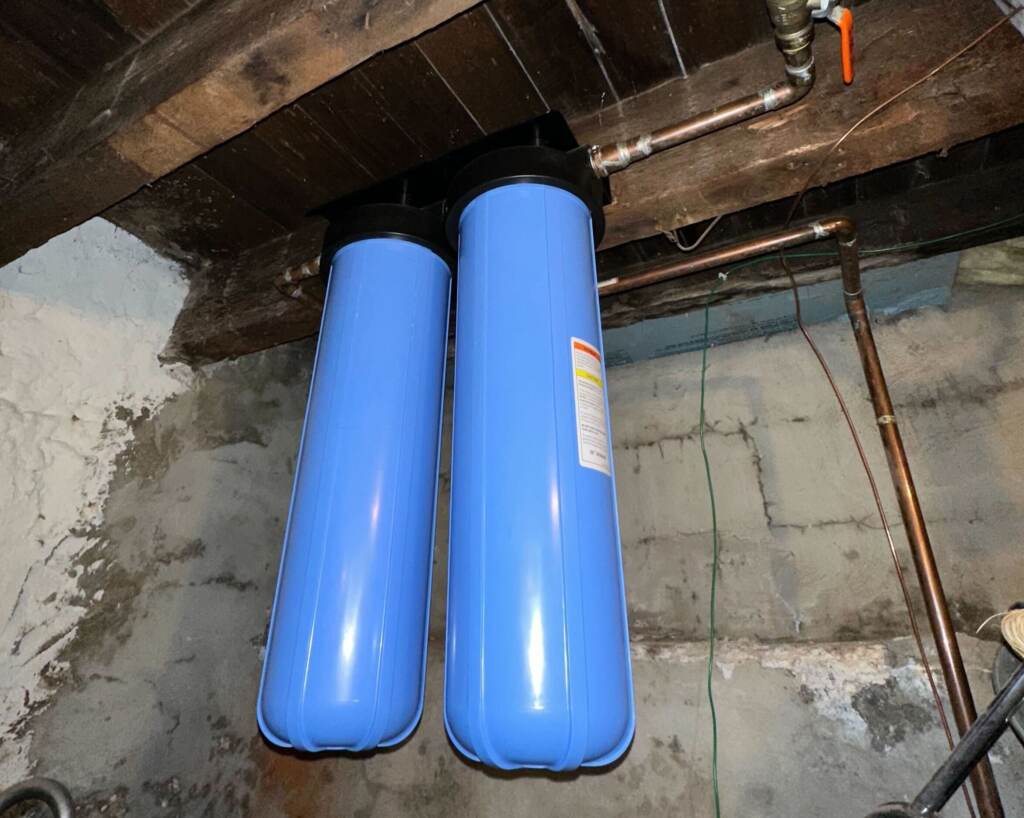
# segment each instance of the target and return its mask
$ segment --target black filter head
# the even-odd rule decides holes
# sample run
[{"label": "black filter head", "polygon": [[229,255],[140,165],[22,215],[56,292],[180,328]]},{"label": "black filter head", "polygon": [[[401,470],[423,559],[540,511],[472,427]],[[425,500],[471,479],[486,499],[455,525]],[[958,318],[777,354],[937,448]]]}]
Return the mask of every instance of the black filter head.
[{"label": "black filter head", "polygon": [[320,259],[321,274],[327,277],[334,256],[341,247],[356,241],[372,238],[399,238],[424,246],[436,253],[454,270],[455,256],[445,236],[442,206],[438,204],[423,208],[394,203],[377,203],[363,205],[331,214],[329,226],[326,232]]},{"label": "black filter head", "polygon": [[544,146],[528,145],[495,150],[474,160],[459,171],[450,184],[446,201],[446,229],[448,240],[452,247],[458,247],[459,220],[463,211],[473,199],[485,192],[505,185],[521,183],[542,183],[566,190],[577,196],[587,205],[591,212],[595,245],[603,238],[605,227],[603,208],[605,189],[603,182],[592,172],[586,147],[566,151]]}]

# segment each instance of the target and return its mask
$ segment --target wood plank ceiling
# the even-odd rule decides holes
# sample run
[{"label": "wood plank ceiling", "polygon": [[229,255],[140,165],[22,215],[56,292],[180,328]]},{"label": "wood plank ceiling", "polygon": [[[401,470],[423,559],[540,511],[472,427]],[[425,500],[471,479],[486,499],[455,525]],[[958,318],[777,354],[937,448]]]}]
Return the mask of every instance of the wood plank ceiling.
[{"label": "wood plank ceiling", "polygon": [[[309,5],[301,0],[5,0],[0,5],[0,165],[17,150],[30,157],[34,134],[69,130],[62,106],[70,110],[96,86],[132,74],[134,51],[158,68],[163,58],[182,62],[181,44],[195,44],[194,26],[251,12],[246,24],[256,44],[232,43],[258,71],[250,90],[274,94],[290,82],[260,48],[261,17],[331,7],[329,23],[313,28],[320,52],[297,51],[301,37],[273,58],[291,60],[298,73],[339,51],[346,36],[348,65],[312,71],[317,78],[345,72],[266,117],[281,101],[256,100],[255,125],[181,166],[199,148],[135,184],[117,183],[117,164],[91,166],[79,196],[98,185],[124,191],[77,208],[79,222],[150,179],[149,183],[102,214],[183,264],[193,286],[165,354],[194,362],[247,352],[315,333],[318,310],[277,292],[275,276],[316,256],[325,223],[307,212],[496,131],[553,109],[562,112],[582,140],[608,141],[704,110],[779,77],[781,65],[762,0],[485,0],[329,0]],[[819,81],[805,104],[658,156],[613,178],[608,234],[597,262],[603,274],[628,274],[675,251],[658,232],[730,212],[708,244],[729,241],[775,226],[819,150],[886,95],[917,78],[999,14],[990,0],[874,0],[860,15],[861,82],[844,90],[837,74],[837,39],[827,26],[817,27]],[[837,183],[807,198],[803,216],[842,209],[862,220],[866,246],[889,247],[1001,221],[1016,207],[1024,177],[1023,76],[1011,70],[1024,50],[1016,31],[1007,28],[916,95],[875,119],[872,130],[852,138],[821,180]],[[619,325],[687,309],[707,292],[696,279],[628,294],[604,303],[604,322]],[[65,228],[60,190],[66,173],[50,168],[50,180],[6,237],[0,228],[0,254],[33,245],[9,236],[28,225],[36,243]],[[779,287],[778,272],[768,266],[733,278],[736,293]],[[197,117],[200,129],[221,134],[204,148],[240,131]],[[420,36],[365,60],[366,54],[424,31]],[[1016,220],[997,235],[1019,234],[1024,223]],[[404,35],[387,26],[404,13]],[[364,48],[374,16],[374,48]],[[175,90],[169,87],[154,94],[153,105]],[[39,166],[55,160],[44,151]]]},{"label": "wood plank ceiling", "polygon": [[683,3],[670,0],[636,0],[625,13],[620,0],[490,0],[413,41],[378,56],[275,113],[250,130],[147,187],[107,213],[107,217],[163,251],[195,267],[288,234],[306,223],[308,210],[389,177],[482,136],[552,109],[570,118],[587,114],[698,70],[702,66],[772,36],[762,0],[726,0],[716,3]]},{"label": "wood plank ceiling", "polygon": [[195,4],[198,0],[3,0],[0,10],[0,144],[10,144],[16,135],[29,129],[35,117],[55,99],[70,98],[112,62],[137,48]]}]

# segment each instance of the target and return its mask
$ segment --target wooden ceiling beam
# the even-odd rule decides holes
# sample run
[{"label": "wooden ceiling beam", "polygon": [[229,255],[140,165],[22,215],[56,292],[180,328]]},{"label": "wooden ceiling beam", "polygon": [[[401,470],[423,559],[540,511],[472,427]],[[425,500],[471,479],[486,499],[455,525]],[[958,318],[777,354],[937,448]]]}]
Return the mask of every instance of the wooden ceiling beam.
[{"label": "wooden ceiling beam", "polygon": [[[1024,234],[1024,211],[1019,192],[1024,186],[1024,125],[1002,134],[955,147],[945,159],[934,155],[884,168],[816,190],[796,218],[801,221],[831,213],[847,214],[859,223],[866,270]],[[312,335],[319,328],[320,310],[315,302],[284,297],[272,281],[322,242],[323,225],[311,224],[304,229],[245,252],[197,276],[164,354],[166,360],[199,363],[232,357]],[[723,286],[715,270],[602,299],[602,325],[608,329],[701,307],[713,289],[716,302],[782,289],[789,285],[777,261],[770,260],[732,272]],[[679,253],[660,235],[598,254],[598,277],[632,276],[661,263]],[[782,227],[791,200],[779,200],[726,216],[711,235],[706,247],[722,246]],[[790,256],[801,284],[838,278],[838,269],[827,256],[835,248],[827,242],[821,247],[809,246]],[[305,282],[304,290],[316,295],[319,277]],[[822,251],[826,257],[806,259],[800,253]]]},{"label": "wooden ceiling beam", "polygon": [[[862,251],[862,269],[884,267],[1014,237],[1024,234],[1024,208],[1018,191],[1024,187],[1024,157],[1017,161],[997,164],[984,170],[964,168],[958,175],[939,179],[893,194],[882,193],[836,208],[828,207],[828,200],[842,199],[847,190],[825,188],[827,199],[814,208],[813,216],[828,212],[845,214],[857,222]],[[740,265],[734,270],[715,269],[602,299],[602,326],[606,329],[631,325],[639,322],[682,313],[703,307],[709,298],[716,304],[791,288],[791,284],[780,261],[774,257],[755,264]],[[789,262],[800,285],[840,279],[840,272],[834,253],[834,243],[824,241],[789,252]],[[645,272],[665,259],[630,264],[608,272],[624,277]],[[759,233],[783,227],[785,207],[770,208],[774,217]],[[729,240],[734,226],[723,223],[722,240],[707,244],[709,248],[751,235],[749,231]],[[768,214],[743,212],[730,218],[740,222]],[[724,281],[718,273],[728,273]]]},{"label": "wooden ceiling beam", "polygon": [[271,113],[377,53],[412,38],[476,4],[477,0],[248,0],[215,0],[193,8],[153,38],[110,66],[72,99],[39,116],[35,127],[24,132],[0,157],[0,264],[11,260],[55,235],[82,222],[249,127]]},{"label": "wooden ceiling beam", "polygon": [[[607,207],[608,233],[603,249],[726,213],[734,213],[795,194],[822,150],[867,111],[963,46],[976,32],[999,17],[989,0],[902,0],[898,3],[872,3],[861,8],[858,19],[859,76],[853,88],[843,88],[838,69],[838,42],[821,26],[816,50],[821,77],[812,94],[796,106],[658,155],[612,178],[613,203]],[[1024,48],[1020,35],[1007,25],[972,52],[878,116],[839,150],[818,182],[846,178],[951,147],[1024,122],[1024,73],[1017,70]],[[312,226],[212,266],[193,277],[193,287],[165,353],[170,360],[207,361],[246,353],[316,333],[319,311],[278,294],[273,280],[285,270],[316,258],[323,227]],[[764,43],[708,66],[686,80],[671,81],[636,98],[571,123],[582,142],[608,142],[697,112],[754,89],[779,73],[780,59],[772,43]],[[642,319],[643,306],[607,317],[617,323]],[[685,297],[669,309],[686,309]]]},{"label": "wooden ceiling beam", "polygon": [[[991,0],[902,0],[870,3],[857,9],[857,75],[854,84],[845,88],[840,75],[838,37],[829,26],[817,25],[815,51],[818,78],[812,93],[797,105],[697,140],[638,163],[611,178],[614,202],[605,209],[607,224],[604,248],[798,193],[824,152],[857,120],[960,49],[1001,16]],[[953,146],[1024,122],[1024,39],[1011,25],[1007,25],[920,87],[883,110],[847,139],[826,165],[815,184],[831,182]],[[707,66],[689,80],[674,81],[573,123],[580,141],[606,143],[638,134],[709,109],[742,94],[754,92],[779,74],[780,58],[772,43],[763,43]]]}]

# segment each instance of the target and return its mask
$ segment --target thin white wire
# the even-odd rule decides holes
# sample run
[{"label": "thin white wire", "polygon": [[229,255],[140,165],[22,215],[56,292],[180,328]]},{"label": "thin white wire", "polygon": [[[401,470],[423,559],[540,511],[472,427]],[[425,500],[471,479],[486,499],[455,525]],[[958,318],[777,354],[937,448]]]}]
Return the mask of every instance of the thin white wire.
[{"label": "thin white wire", "polygon": [[701,234],[692,244],[688,245],[684,244],[680,239],[677,230],[663,232],[667,239],[681,251],[686,252],[690,252],[698,248],[707,236],[723,217],[723,213],[714,218]]}]

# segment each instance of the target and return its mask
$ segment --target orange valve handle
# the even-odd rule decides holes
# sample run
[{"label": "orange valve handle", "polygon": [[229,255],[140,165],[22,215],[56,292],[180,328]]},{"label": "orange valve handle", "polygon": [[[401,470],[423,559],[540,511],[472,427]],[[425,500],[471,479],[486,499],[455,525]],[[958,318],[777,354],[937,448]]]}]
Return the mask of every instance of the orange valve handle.
[{"label": "orange valve handle", "polygon": [[839,29],[841,37],[841,52],[843,79],[844,83],[848,85],[852,83],[854,78],[853,37],[853,14],[849,8],[841,7],[836,9],[838,18],[835,22]]}]

